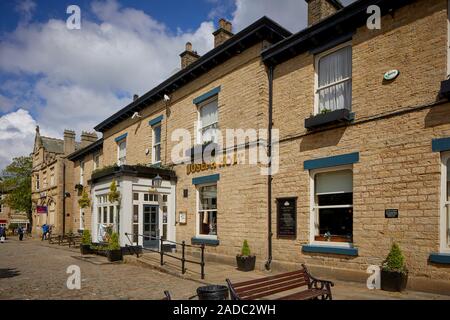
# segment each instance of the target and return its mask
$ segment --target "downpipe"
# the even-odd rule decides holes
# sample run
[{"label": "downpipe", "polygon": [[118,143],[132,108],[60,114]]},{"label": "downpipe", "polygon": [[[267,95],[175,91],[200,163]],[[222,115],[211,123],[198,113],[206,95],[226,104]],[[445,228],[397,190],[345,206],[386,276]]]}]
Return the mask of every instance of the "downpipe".
[{"label": "downpipe", "polygon": [[272,235],[273,237],[272,228],[272,173],[271,169],[272,163],[272,138],[273,116],[273,76],[274,68],[271,64],[268,70],[269,92],[268,118],[268,132],[267,153],[269,161],[269,167],[267,181],[267,194],[268,216],[268,231],[267,235],[268,247],[268,256],[267,260],[265,264],[265,269],[270,271],[272,260]]}]

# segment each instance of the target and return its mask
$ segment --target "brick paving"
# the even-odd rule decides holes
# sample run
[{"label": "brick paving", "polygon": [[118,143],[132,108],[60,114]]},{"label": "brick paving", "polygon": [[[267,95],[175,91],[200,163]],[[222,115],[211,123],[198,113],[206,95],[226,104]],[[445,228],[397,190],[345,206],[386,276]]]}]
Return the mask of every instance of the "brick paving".
[{"label": "brick paving", "polygon": [[[158,266],[158,259],[149,255],[138,264],[124,263],[113,264],[107,263],[106,258],[94,256],[89,258],[90,262],[82,259],[78,249],[71,249],[27,238],[24,242],[19,242],[14,238],[0,245],[0,299],[81,299],[85,300],[102,299],[106,300],[117,299],[125,300],[148,299],[161,299],[165,290],[169,290],[175,299],[186,299],[194,295],[197,287],[201,285],[197,268],[190,266],[187,276],[195,281],[177,276],[177,264],[168,262],[167,267],[172,274],[164,273],[149,267],[142,267],[143,261],[151,265]],[[334,300],[371,300],[375,299],[390,300],[405,299],[450,300],[450,296],[408,291],[403,293],[391,293],[380,291],[368,290],[364,284],[339,281],[335,281],[333,292]],[[228,277],[235,281],[241,281],[264,276],[265,272],[257,271],[249,273],[238,272],[233,266],[209,262],[206,267],[207,276],[204,283],[223,283],[224,279]],[[69,290],[66,285],[68,275],[66,271],[69,265],[78,265],[81,270],[81,290]],[[129,262],[137,259],[130,257],[126,257]]]},{"label": "brick paving", "polygon": [[[170,275],[128,264],[95,264],[74,258],[74,256],[80,256],[79,250],[53,245],[30,239],[20,242],[15,239],[11,239],[6,243],[0,243],[0,299],[81,299],[85,300],[100,299],[121,299],[125,300],[146,299],[162,299],[164,290],[170,290],[174,298],[185,299],[193,295],[199,283],[188,280],[184,280]],[[69,265],[78,265],[81,270],[81,290],[67,290],[66,282],[69,275],[66,271]]]}]

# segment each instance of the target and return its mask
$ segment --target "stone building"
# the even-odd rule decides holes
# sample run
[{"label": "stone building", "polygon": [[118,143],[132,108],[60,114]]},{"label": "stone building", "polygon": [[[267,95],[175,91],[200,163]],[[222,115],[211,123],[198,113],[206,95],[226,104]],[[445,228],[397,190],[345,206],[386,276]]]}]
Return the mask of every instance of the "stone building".
[{"label": "stone building", "polygon": [[[450,251],[448,203],[450,140],[448,61],[448,8],[446,0],[360,0],[346,7],[333,0],[308,0],[308,27],[294,35],[265,16],[235,35],[229,22],[221,20],[215,35],[215,48],[200,57],[189,42],[181,56],[181,70],[95,127],[103,136],[102,140],[69,156],[75,166],[71,182],[88,188],[92,206],[84,212],[72,202],[73,226],[77,226],[84,215],[84,228],[90,219],[93,241],[101,241],[105,225],[111,225],[120,235],[121,246],[131,244],[158,248],[158,239],[207,245],[207,258],[234,264],[244,239],[248,240],[260,268],[293,269],[305,262],[320,273],[332,272],[335,277],[365,280],[367,266],[381,264],[393,242],[397,242],[404,252],[410,273],[410,286],[415,289],[450,291]],[[367,7],[374,4],[381,8],[381,29],[369,29]],[[259,134],[225,142],[226,129],[256,130]],[[122,198],[111,204],[107,195],[114,180]],[[268,177],[266,157],[273,155]],[[255,151],[260,152],[256,162],[250,163]],[[212,155],[212,159],[201,159],[198,154]]]},{"label": "stone building", "polygon": [[380,265],[395,241],[403,249],[411,277],[410,285],[417,288],[430,287],[429,279],[445,280],[448,293],[450,276],[450,223],[448,211],[448,180],[450,120],[449,102],[440,83],[448,78],[448,13],[447,1],[376,1],[382,12],[381,30],[371,30],[366,26],[367,8],[373,1],[359,1],[318,22],[310,21],[310,27],[262,52],[263,61],[273,73],[273,126],[280,129],[280,172],[272,177],[272,229],[277,230],[277,210],[287,199],[296,203],[296,229],[294,234],[285,236],[274,231],[271,252],[274,266],[305,262],[343,275],[351,273],[353,278],[367,279],[366,270],[369,265]]},{"label": "stone building", "polygon": [[10,208],[7,204],[2,202],[8,194],[8,190],[3,190],[0,184],[0,227],[9,227],[10,224],[22,226],[26,231],[28,229],[29,221],[28,217],[26,212],[20,212]]},{"label": "stone building", "polygon": [[73,198],[76,194],[73,172],[73,162],[67,159],[68,155],[96,141],[97,137],[95,133],[82,133],[81,142],[75,142],[75,132],[70,130],[64,130],[64,140],[41,136],[39,128],[37,126],[33,153],[32,190],[33,229],[32,230],[33,234],[41,235],[41,226],[45,224],[53,226],[53,232],[56,234],[62,234],[73,231]]}]

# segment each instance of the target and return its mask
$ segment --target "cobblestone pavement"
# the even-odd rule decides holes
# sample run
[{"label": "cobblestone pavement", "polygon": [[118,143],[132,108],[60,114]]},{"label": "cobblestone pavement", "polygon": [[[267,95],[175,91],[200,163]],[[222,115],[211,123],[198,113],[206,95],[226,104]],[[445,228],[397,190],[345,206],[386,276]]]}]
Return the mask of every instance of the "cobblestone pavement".
[{"label": "cobblestone pavement", "polygon": [[[80,255],[78,250],[70,250],[66,248],[60,248],[56,245],[49,245],[38,240],[27,239],[22,242],[10,238],[6,243],[0,243],[0,299],[81,299],[85,300],[98,299],[162,299],[164,290],[169,290],[175,299],[185,299],[195,294],[195,290],[200,284],[193,281],[181,279],[170,275],[127,264],[107,264],[99,265],[73,258]],[[66,271],[69,265],[78,265],[81,270],[81,290],[69,290],[66,285],[68,275]]]}]

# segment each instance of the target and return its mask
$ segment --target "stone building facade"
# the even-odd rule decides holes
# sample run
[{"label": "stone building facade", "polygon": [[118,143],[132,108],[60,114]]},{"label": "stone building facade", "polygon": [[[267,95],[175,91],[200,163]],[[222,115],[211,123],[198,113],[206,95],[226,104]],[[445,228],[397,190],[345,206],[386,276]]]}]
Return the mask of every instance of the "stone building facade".
[{"label": "stone building facade", "polygon": [[[304,262],[321,272],[332,272],[334,276],[365,280],[367,266],[381,264],[393,242],[398,243],[405,254],[411,278],[410,287],[429,290],[431,285],[448,293],[450,286],[450,257],[448,199],[450,136],[447,83],[448,69],[448,5],[446,0],[376,1],[381,9],[381,30],[367,29],[367,7],[375,1],[361,0],[347,7],[330,0],[310,0],[309,5],[309,28],[293,34],[265,17],[234,35],[228,22],[222,21],[214,34],[216,47],[200,57],[189,42],[181,57],[182,70],[95,127],[104,136],[101,140],[68,156],[74,165],[72,185],[79,183],[91,193],[91,209],[84,212],[84,227],[91,226],[93,241],[101,241],[104,225],[112,225],[119,232],[121,245],[159,246],[154,239],[207,245],[208,258],[233,264],[244,240],[248,240],[260,268],[293,269]],[[279,140],[274,144],[269,136],[262,134],[227,146],[220,137],[226,137],[226,129],[259,130],[274,129]],[[178,160],[191,160],[204,149],[216,151],[213,160],[188,164]],[[73,214],[72,227],[80,225],[82,214],[74,196],[70,209]],[[109,203],[107,193],[114,180],[122,197],[119,202]],[[279,154],[278,167],[272,162],[272,175],[261,174],[268,168],[263,156]],[[263,152],[254,165],[249,163],[250,154],[257,149]],[[96,156],[101,168],[93,171]],[[220,154],[228,151],[225,163]]]},{"label": "stone building facade", "polygon": [[74,231],[73,224],[73,198],[76,194],[74,178],[74,163],[66,158],[67,156],[84,147],[90,144],[97,139],[96,134],[82,132],[81,142],[75,141],[76,136],[74,131],[68,130],[64,130],[64,139],[58,139],[41,136],[39,127],[37,127],[36,132],[34,148],[32,155],[33,159],[32,164],[33,168],[32,175],[32,204],[33,224],[32,233],[36,235],[42,235],[41,227],[45,224],[51,225],[54,234],[62,234]]}]

